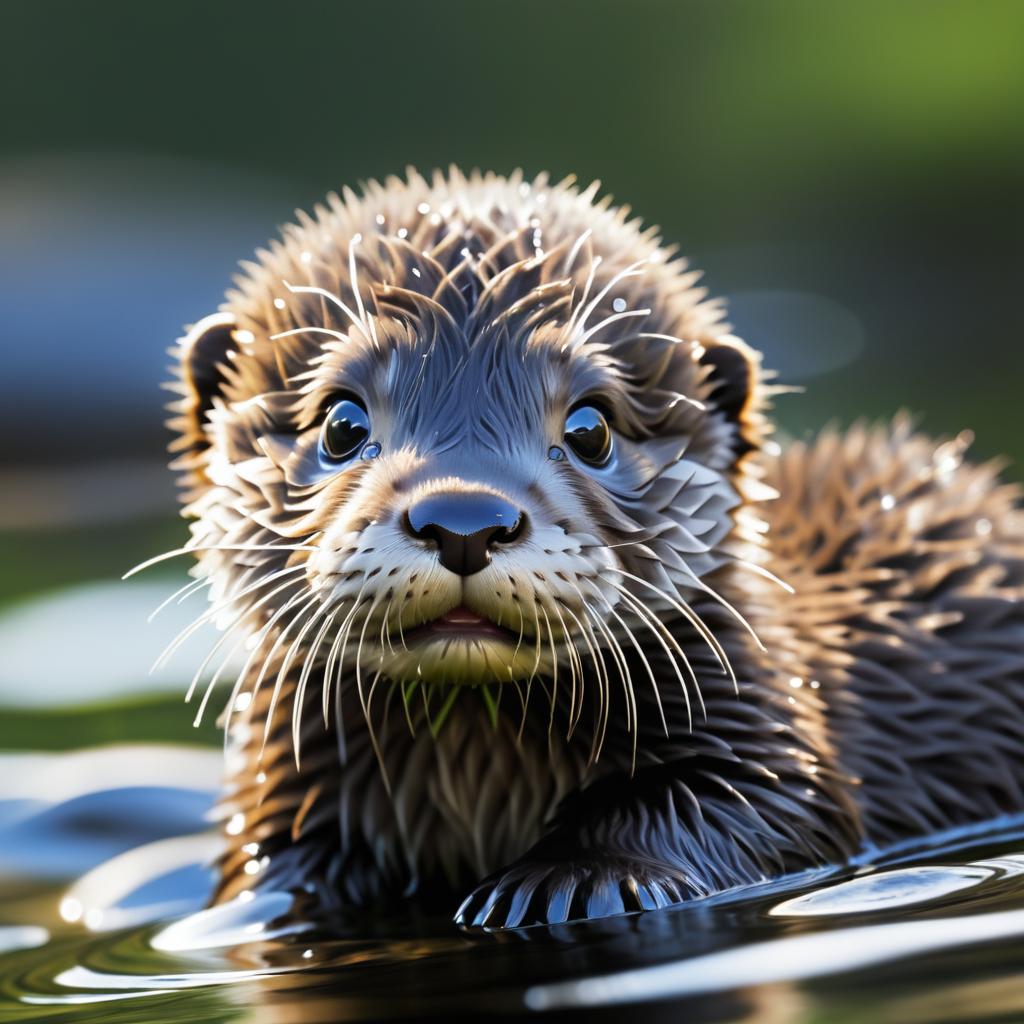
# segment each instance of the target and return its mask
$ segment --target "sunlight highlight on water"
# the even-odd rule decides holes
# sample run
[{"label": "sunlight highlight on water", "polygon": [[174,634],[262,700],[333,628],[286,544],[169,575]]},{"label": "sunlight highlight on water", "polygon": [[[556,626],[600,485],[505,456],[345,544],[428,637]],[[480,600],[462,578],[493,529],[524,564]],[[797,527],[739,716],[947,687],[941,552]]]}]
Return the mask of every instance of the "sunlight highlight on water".
[{"label": "sunlight highlight on water", "polygon": [[[82,877],[69,888],[32,875],[26,865],[51,863],[47,845],[71,845],[85,858],[99,855],[95,845],[76,844],[81,786],[72,802],[45,807],[47,830],[33,828],[30,813],[21,832],[20,875],[0,876],[0,890],[10,919],[0,926],[0,1021],[189,1021],[315,1022],[421,1017],[426,1008],[440,1019],[467,1012],[514,1016],[602,1010],[606,1019],[636,1019],[639,1005],[670,1004],[683,1020],[762,1021],[764,1007],[786,1007],[787,1020],[943,1021],[953,1019],[1010,1019],[1024,1004],[1017,976],[1024,946],[1024,824],[1018,821],[941,836],[917,848],[905,847],[848,869],[812,872],[661,912],[508,933],[466,933],[444,918],[324,919],[304,894],[247,894],[226,905],[201,910],[209,885],[204,859],[203,814],[181,819],[186,835],[153,840],[154,822],[167,804],[135,800],[124,843],[138,845],[99,866],[81,862]],[[122,814],[126,798],[116,790],[91,793],[90,814]],[[181,775],[189,755],[171,756],[160,754]],[[966,1017],[949,1016],[947,1008],[972,1006]],[[24,891],[33,895],[21,904],[11,896]]]}]

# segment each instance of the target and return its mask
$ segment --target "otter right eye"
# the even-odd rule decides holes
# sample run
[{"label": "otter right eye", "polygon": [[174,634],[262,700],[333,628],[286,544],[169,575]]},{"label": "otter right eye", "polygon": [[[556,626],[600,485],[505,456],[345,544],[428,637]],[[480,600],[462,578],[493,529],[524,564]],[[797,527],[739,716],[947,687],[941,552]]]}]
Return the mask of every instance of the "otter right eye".
[{"label": "otter right eye", "polygon": [[322,452],[330,459],[336,461],[346,460],[355,455],[367,440],[370,430],[369,416],[365,408],[357,401],[348,398],[338,401],[330,407],[323,428],[320,444]]},{"label": "otter right eye", "polygon": [[585,462],[596,467],[604,466],[611,456],[612,442],[611,430],[606,418],[600,410],[592,406],[582,405],[571,411],[565,422],[564,438],[573,451]]}]

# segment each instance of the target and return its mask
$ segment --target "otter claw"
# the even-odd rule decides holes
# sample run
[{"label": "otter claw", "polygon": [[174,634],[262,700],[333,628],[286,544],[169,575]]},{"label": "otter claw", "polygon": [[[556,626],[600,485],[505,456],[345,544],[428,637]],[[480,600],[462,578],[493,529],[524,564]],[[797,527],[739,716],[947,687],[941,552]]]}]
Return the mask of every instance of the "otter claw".
[{"label": "otter claw", "polygon": [[528,863],[517,865],[483,882],[463,901],[455,915],[455,923],[465,928],[506,929],[559,924],[571,921],[592,919],[656,909],[679,903],[690,897],[684,880],[669,873],[655,875],[648,866],[617,861],[594,860],[552,864]]}]

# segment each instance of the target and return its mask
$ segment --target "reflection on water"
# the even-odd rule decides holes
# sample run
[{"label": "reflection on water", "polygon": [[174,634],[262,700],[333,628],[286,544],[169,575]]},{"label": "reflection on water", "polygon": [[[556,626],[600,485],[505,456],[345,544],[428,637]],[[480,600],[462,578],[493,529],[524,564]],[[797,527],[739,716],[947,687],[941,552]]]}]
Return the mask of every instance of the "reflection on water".
[{"label": "reflection on water", "polygon": [[[94,791],[86,817],[75,799],[19,808],[20,856],[0,881],[6,920],[0,921],[0,1020],[305,1022],[366,1019],[445,1019],[455,1015],[574,1017],[582,1019],[636,1019],[638,1003],[646,1020],[735,1021],[898,1021],[1011,1020],[1024,1014],[1019,968],[1024,947],[1024,822],[954,836],[840,871],[810,873],[668,911],[510,933],[462,933],[443,918],[322,918],[304,894],[248,894],[226,906],[201,910],[211,876],[200,862],[216,851],[202,815],[211,793],[154,786],[148,777],[147,800],[125,798],[124,787]],[[114,833],[124,850],[113,860],[97,865],[100,846],[79,840],[91,833],[101,833],[129,807],[133,814]],[[76,884],[55,882],[53,846],[77,852]],[[185,779],[190,758],[209,758],[207,752],[153,751]],[[167,836],[162,811],[175,806],[178,836]],[[31,871],[33,847],[45,871]],[[11,801],[0,801],[0,813],[12,815]],[[96,765],[116,754],[96,752]]]}]

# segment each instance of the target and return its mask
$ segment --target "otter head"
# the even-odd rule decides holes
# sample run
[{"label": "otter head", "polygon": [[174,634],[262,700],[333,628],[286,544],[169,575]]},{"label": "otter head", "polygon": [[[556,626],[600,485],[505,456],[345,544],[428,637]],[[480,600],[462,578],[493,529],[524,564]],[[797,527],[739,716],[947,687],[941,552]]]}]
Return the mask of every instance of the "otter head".
[{"label": "otter head", "polygon": [[200,572],[212,577],[217,616],[249,649],[253,670],[277,658],[325,676],[348,671],[396,683],[500,684],[570,670],[623,644],[623,630],[650,629],[645,645],[669,643],[655,620],[727,560],[746,453],[759,441],[757,361],[749,348],[726,334],[718,304],[706,302],[686,266],[618,210],[571,186],[453,173],[429,183],[415,175],[337,198],[289,228],[242,273],[221,312],[198,323],[180,345],[181,395],[174,424]]}]

